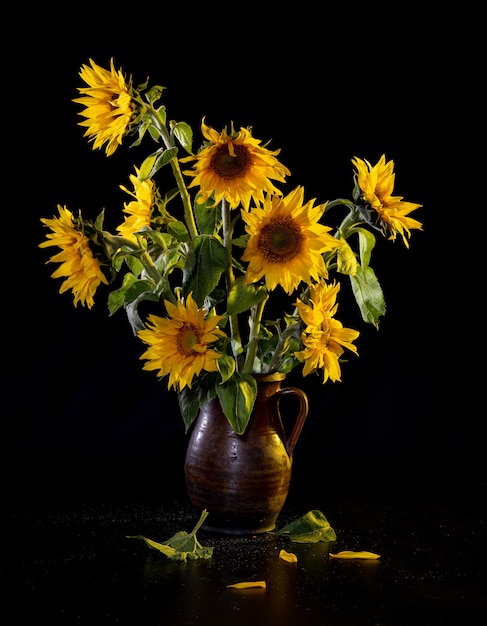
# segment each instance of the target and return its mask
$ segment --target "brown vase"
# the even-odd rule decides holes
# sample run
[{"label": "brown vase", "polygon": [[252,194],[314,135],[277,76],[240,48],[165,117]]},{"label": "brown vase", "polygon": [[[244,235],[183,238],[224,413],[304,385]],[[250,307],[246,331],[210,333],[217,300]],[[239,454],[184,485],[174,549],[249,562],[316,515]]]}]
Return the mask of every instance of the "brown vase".
[{"label": "brown vase", "polygon": [[[190,502],[197,512],[207,509],[208,515],[202,528],[225,534],[243,535],[266,532],[275,528],[277,518],[286,500],[290,484],[293,452],[308,412],[307,396],[302,390],[292,387],[280,387],[286,376],[282,374],[256,375],[258,391],[253,411],[247,428],[243,435],[236,434],[223,413],[218,399],[214,399],[202,408],[195,422],[189,440],[184,467],[187,490]],[[298,414],[290,428],[288,437],[281,418],[280,401],[294,396],[299,401]]]}]

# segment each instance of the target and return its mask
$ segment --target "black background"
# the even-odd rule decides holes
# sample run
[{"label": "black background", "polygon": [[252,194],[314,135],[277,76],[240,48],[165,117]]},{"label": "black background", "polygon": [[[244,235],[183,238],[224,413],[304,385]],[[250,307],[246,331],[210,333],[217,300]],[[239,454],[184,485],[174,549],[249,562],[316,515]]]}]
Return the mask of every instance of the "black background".
[{"label": "black background", "polygon": [[[108,223],[119,224],[121,205],[127,198],[120,189],[144,154],[144,148],[121,147],[111,158],[91,147],[77,123],[80,107],[72,102],[82,84],[77,72],[90,59],[107,68],[111,59],[138,83],[146,79],[166,87],[164,98],[169,118],[190,122],[198,139],[201,116],[217,130],[233,120],[236,126],[252,126],[254,135],[281,149],[280,159],[292,172],[286,189],[303,184],[308,198],[316,197],[318,202],[351,195],[353,155],[375,163],[382,154],[395,161],[397,195],[424,206],[413,214],[424,224],[424,231],[413,231],[408,251],[401,242],[378,241],[372,264],[382,284],[388,309],[378,331],[364,325],[345,296],[337,317],[360,331],[359,354],[342,367],[342,382],[323,386],[317,379],[291,375],[288,380],[308,392],[311,411],[295,452],[295,481],[319,481],[331,475],[335,461],[359,461],[367,465],[398,461],[409,469],[419,465],[436,472],[481,459],[481,429],[473,389],[478,367],[474,358],[480,310],[468,282],[476,234],[471,216],[474,198],[466,202],[466,191],[482,188],[469,147],[478,132],[476,50],[461,37],[475,22],[475,15],[459,21],[448,15],[426,18],[410,9],[375,19],[369,14],[334,15],[306,8],[288,13],[278,3],[265,14],[248,4],[241,12],[179,6],[160,9],[133,6],[128,14],[104,16],[83,6],[68,15],[43,9],[11,21],[16,35],[5,64],[4,119],[8,163],[5,183],[12,197],[4,210],[3,321],[4,334],[3,455],[10,467],[27,471],[28,483],[62,462],[61,478],[67,479],[96,466],[96,479],[123,483],[128,475],[163,485],[181,477],[186,437],[174,394],[152,372],[142,372],[140,341],[134,338],[122,311],[109,319],[103,290],[96,294],[94,310],[73,307],[71,294],[57,294],[62,281],[50,279],[55,264],[45,264],[52,251],[37,248],[46,235],[39,218],[55,216],[59,203],[93,218],[105,206]],[[157,468],[166,463],[168,471],[149,477],[144,470],[154,461]],[[471,167],[468,183],[459,168]]]}]

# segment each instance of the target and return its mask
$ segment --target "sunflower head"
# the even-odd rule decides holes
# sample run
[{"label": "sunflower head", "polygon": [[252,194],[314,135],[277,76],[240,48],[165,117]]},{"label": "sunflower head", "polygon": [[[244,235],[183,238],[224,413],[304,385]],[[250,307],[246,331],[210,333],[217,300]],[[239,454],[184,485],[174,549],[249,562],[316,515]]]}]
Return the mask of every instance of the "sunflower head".
[{"label": "sunflower head", "polygon": [[107,156],[112,155],[120,144],[129,127],[135,113],[135,103],[132,97],[131,77],[127,82],[121,70],[116,70],[112,58],[110,64],[110,70],[104,69],[90,59],[90,65],[82,65],[79,75],[88,86],[77,88],[81,96],[73,100],[75,103],[82,104],[85,108],[79,113],[85,119],[78,124],[87,128],[85,134],[93,144],[93,149],[98,149],[107,144],[105,149]]},{"label": "sunflower head", "polygon": [[314,199],[304,203],[304,189],[300,186],[283,198],[275,195],[266,197],[262,207],[247,212],[241,211],[249,238],[242,259],[249,263],[245,277],[246,283],[253,283],[264,277],[268,290],[274,290],[279,284],[290,295],[302,281],[307,283],[329,275],[323,256],[324,252],[333,250],[341,244],[328,232],[332,229],[318,222],[324,211],[325,205],[314,206]]},{"label": "sunflower head", "polygon": [[116,228],[120,235],[134,242],[138,241],[134,233],[138,232],[144,227],[149,227],[151,222],[152,212],[156,200],[155,196],[156,192],[154,183],[152,179],[139,180],[139,169],[136,167],[136,174],[129,177],[133,187],[133,192],[120,184],[120,188],[134,198],[131,202],[124,203],[124,208],[125,218],[123,223]]},{"label": "sunflower head", "polygon": [[340,358],[346,348],[357,355],[357,348],[352,342],[359,337],[359,332],[350,328],[346,328],[334,317],[338,307],[336,300],[340,287],[339,283],[328,284],[324,280],[310,287],[310,298],[307,304],[298,299],[295,303],[305,327],[301,334],[301,339],[304,349],[293,354],[299,361],[304,362],[303,371],[304,376],[319,370],[323,370],[323,383],[329,379],[334,382],[341,380]]},{"label": "sunflower head", "polygon": [[402,236],[404,244],[409,247],[408,239],[412,229],[422,230],[422,224],[414,218],[408,217],[411,212],[421,207],[423,205],[404,201],[402,197],[393,195],[395,182],[394,163],[391,159],[387,162],[384,154],[373,167],[368,161],[353,157],[352,162],[356,168],[356,182],[357,188],[356,195],[366,202],[377,215],[382,229],[389,234],[389,239],[395,240],[398,234]]},{"label": "sunflower head", "polygon": [[270,180],[283,182],[290,171],[278,161],[277,156],[281,150],[272,151],[261,145],[261,141],[253,137],[251,129],[241,127],[239,131],[223,129],[220,133],[205,124],[203,118],[202,125],[202,132],[208,143],[196,156],[191,156],[180,159],[181,163],[195,160],[194,168],[183,173],[194,178],[188,187],[199,187],[200,201],[206,201],[212,196],[216,205],[224,198],[233,210],[241,204],[248,211],[251,199],[258,203],[263,201],[264,192],[276,194],[281,193]]},{"label": "sunflower head", "polygon": [[41,222],[51,230],[45,241],[38,245],[41,248],[56,246],[61,250],[47,261],[61,263],[52,275],[53,278],[66,277],[60,288],[60,294],[71,289],[74,296],[74,305],[77,306],[78,302],[91,309],[94,304],[94,295],[100,283],[108,284],[108,280],[101,270],[100,263],[94,256],[90,246],[90,241],[82,231],[78,229],[71,212],[65,207],[58,205],[59,217],[48,219],[42,218]]},{"label": "sunflower head", "polygon": [[340,284],[335,281],[332,284],[322,280],[317,283],[309,284],[309,296],[306,303],[300,297],[296,300],[295,305],[298,311],[300,317],[306,326],[320,326],[323,320],[327,317],[333,317],[338,307],[337,300],[337,296],[340,289]]},{"label": "sunflower head", "polygon": [[140,330],[137,336],[150,347],[142,354],[141,359],[147,360],[142,369],[149,370],[157,370],[160,377],[168,376],[168,388],[178,388],[180,391],[186,387],[191,388],[193,378],[203,371],[214,372],[218,370],[216,361],[224,355],[210,346],[227,335],[218,327],[219,322],[225,317],[214,314],[207,315],[204,309],[198,307],[190,293],[185,303],[179,298],[176,304],[165,301],[168,317],[164,318],[154,315],[149,316],[146,329]]}]

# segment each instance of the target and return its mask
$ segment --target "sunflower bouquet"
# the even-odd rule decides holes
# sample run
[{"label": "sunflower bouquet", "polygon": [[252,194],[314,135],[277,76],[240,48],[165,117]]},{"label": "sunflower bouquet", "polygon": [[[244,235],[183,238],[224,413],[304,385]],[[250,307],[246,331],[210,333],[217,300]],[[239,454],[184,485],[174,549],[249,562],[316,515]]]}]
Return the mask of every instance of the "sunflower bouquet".
[{"label": "sunflower bouquet", "polygon": [[[202,141],[199,150],[193,150],[193,131],[187,123],[168,119],[165,105],[160,104],[165,88],[146,82],[137,86],[111,60],[109,70],[91,60],[79,70],[83,84],[74,102],[82,106],[80,124],[96,150],[104,148],[109,157],[131,136],[133,147],[147,141],[152,146],[149,154],[128,176],[131,187],[120,186],[130,199],[122,206],[123,220],[113,233],[104,228],[104,210],[92,221],[58,204],[58,216],[40,221],[50,230],[40,246],[60,248],[47,262],[59,263],[51,277],[63,279],[59,293],[71,291],[75,304],[92,308],[99,288],[111,286],[107,305],[110,316],[123,308],[135,335],[141,340],[143,369],[156,372],[177,394],[182,417],[187,431],[203,405],[217,396],[228,420],[237,434],[245,431],[257,393],[255,373],[288,373],[300,366],[304,377],[317,372],[323,382],[341,380],[341,362],[345,350],[357,355],[358,330],[344,327],[337,317],[341,279],[346,277],[364,322],[378,326],[380,316],[385,314],[384,295],[370,262],[377,236],[402,239],[407,248],[411,230],[423,228],[421,223],[409,215],[420,206],[393,194],[395,181],[394,164],[383,155],[375,165],[355,156],[351,161],[354,168],[351,199],[340,198],[320,204],[306,197],[303,185],[284,192],[277,185],[285,183],[291,171],[277,159],[281,150],[273,150],[253,136],[251,127],[235,129],[233,123],[219,132],[201,120]],[[333,229],[323,221],[328,210],[338,206],[345,210],[341,223]],[[173,187],[163,191],[156,185],[161,168],[172,170]]]}]

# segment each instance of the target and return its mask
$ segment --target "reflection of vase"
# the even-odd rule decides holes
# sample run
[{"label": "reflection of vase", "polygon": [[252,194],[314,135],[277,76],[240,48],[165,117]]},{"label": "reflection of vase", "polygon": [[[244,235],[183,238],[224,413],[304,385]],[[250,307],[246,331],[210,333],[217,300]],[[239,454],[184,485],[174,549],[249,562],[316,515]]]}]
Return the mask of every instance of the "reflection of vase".
[{"label": "reflection of vase", "polygon": [[[187,489],[190,502],[196,510],[208,509],[208,516],[202,528],[226,534],[248,534],[264,532],[275,528],[277,518],[285,502],[290,484],[293,450],[299,436],[308,412],[308,403],[306,395],[302,390],[292,387],[280,387],[286,376],[282,374],[256,375],[258,392],[253,411],[246,431],[241,435],[236,434],[223,413],[218,400],[214,399],[203,406],[196,420],[189,439],[184,468]],[[299,410],[288,438],[281,418],[280,401],[294,396],[299,401]]]}]

